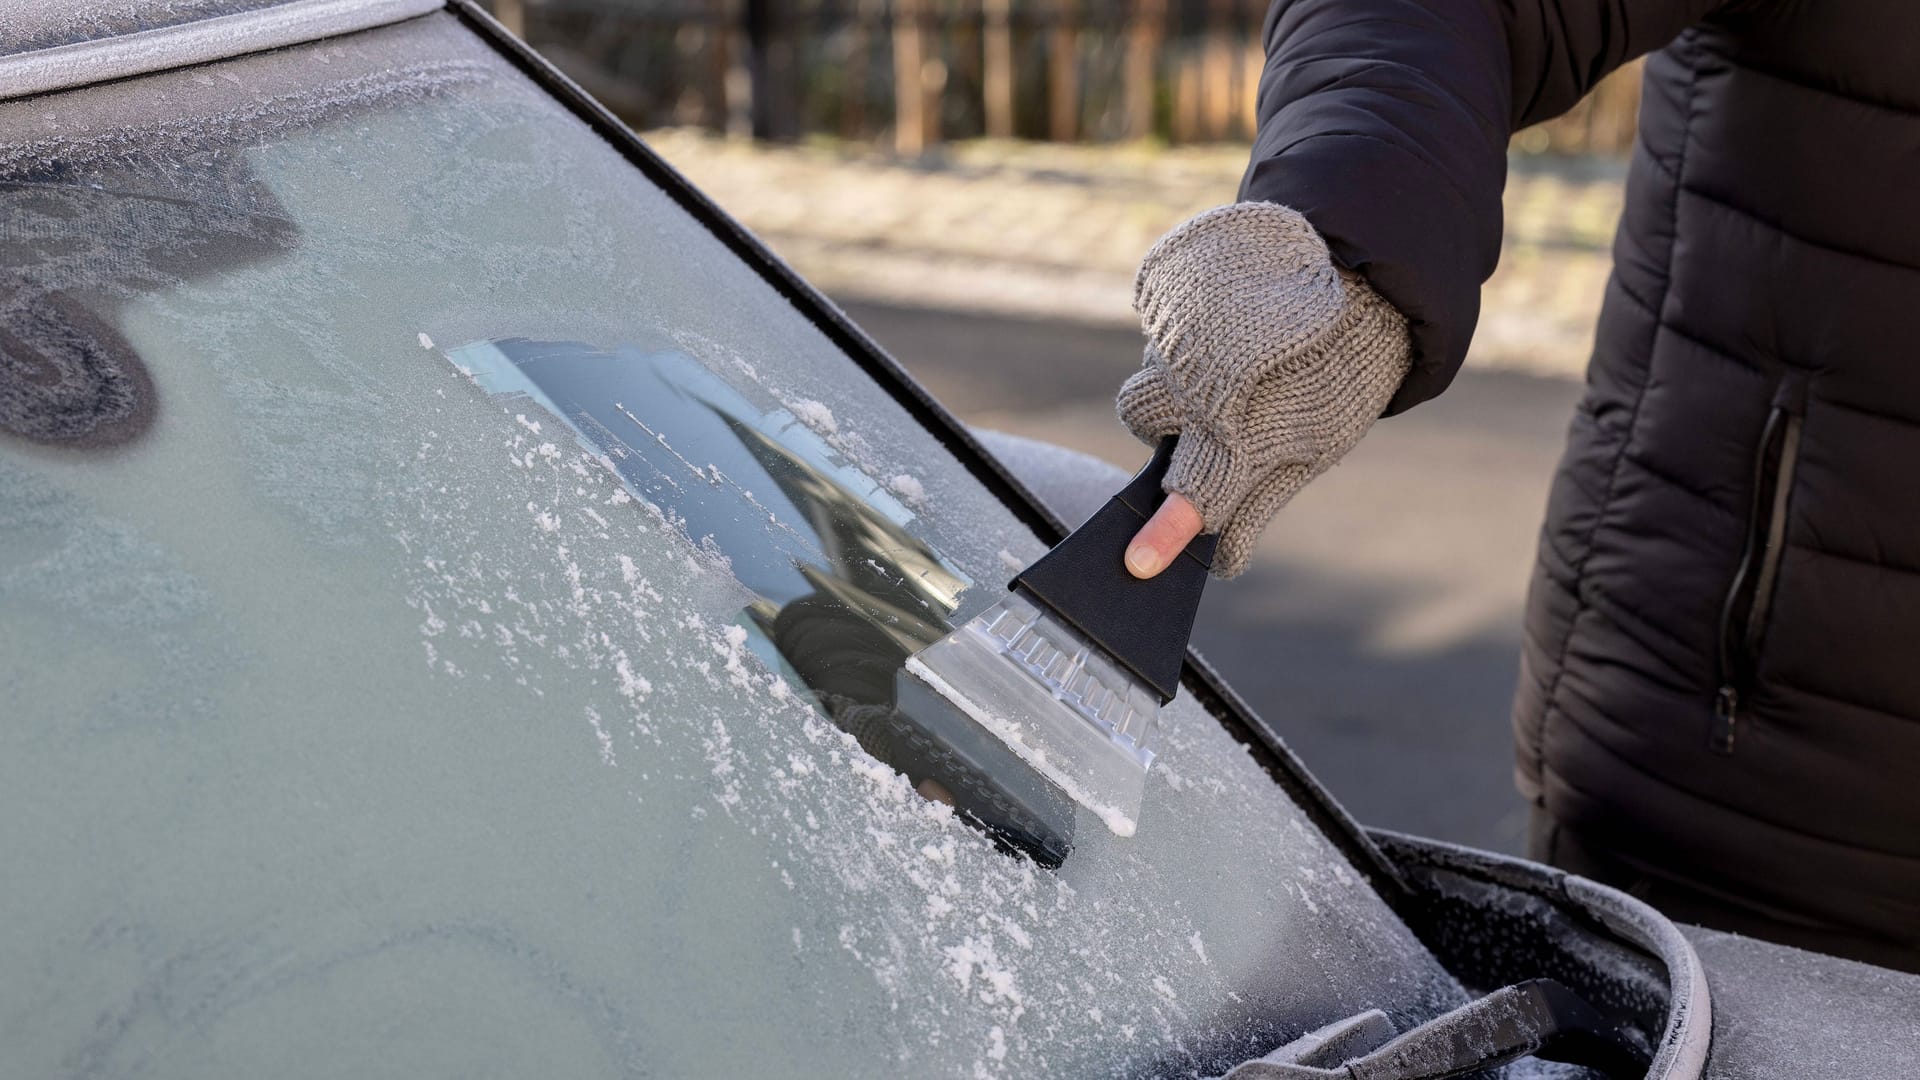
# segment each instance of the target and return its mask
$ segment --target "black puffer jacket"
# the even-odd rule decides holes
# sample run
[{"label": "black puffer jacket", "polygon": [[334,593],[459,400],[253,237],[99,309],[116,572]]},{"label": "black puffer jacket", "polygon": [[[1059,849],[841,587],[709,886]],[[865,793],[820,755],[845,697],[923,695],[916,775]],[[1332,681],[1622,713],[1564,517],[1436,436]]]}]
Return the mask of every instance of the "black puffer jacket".
[{"label": "black puffer jacket", "polygon": [[1259,139],[1243,195],[1296,207],[1412,321],[1419,357],[1393,411],[1438,394],[1461,361],[1498,248],[1508,133],[1564,110],[1608,71],[1650,49],[1640,127],[1589,382],[1552,495],[1531,594],[1515,721],[1520,789],[1569,832],[1642,872],[1791,924],[1845,931],[1920,957],[1920,2],[1898,0],[1280,0],[1269,17]]}]

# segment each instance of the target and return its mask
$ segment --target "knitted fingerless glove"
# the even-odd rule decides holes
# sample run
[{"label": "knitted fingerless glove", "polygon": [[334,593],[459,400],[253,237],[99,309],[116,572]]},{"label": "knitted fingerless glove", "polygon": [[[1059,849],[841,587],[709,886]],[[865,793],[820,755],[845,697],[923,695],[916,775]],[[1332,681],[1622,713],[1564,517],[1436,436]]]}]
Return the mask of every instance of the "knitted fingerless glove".
[{"label": "knitted fingerless glove", "polygon": [[1134,302],[1147,338],[1143,368],[1125,382],[1117,398],[1118,415],[1135,436],[1151,445],[1167,434],[1181,434],[1164,490],[1183,494],[1201,514],[1207,532],[1220,534],[1213,573],[1232,578],[1246,569],[1255,542],[1269,520],[1301,487],[1340,460],[1379,416],[1409,370],[1411,349],[1405,319],[1357,275],[1336,269],[1322,239],[1301,214],[1276,204],[1247,202],[1206,211],[1172,230],[1147,254],[1137,274]]}]

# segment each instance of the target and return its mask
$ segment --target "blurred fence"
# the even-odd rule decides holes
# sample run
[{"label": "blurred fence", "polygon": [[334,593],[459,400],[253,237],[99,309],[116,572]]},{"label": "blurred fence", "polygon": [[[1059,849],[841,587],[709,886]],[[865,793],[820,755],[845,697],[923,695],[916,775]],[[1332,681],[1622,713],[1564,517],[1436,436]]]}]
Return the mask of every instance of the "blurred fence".
[{"label": "blurred fence", "polygon": [[[637,127],[686,125],[780,140],[821,133],[861,141],[885,141],[911,155],[944,140],[983,136],[1105,141],[1157,138],[1174,144],[1251,139],[1266,0],[491,0],[497,16]],[[1614,153],[1630,145],[1638,99],[1637,68],[1611,77],[1570,115],[1521,135],[1522,149]]]}]

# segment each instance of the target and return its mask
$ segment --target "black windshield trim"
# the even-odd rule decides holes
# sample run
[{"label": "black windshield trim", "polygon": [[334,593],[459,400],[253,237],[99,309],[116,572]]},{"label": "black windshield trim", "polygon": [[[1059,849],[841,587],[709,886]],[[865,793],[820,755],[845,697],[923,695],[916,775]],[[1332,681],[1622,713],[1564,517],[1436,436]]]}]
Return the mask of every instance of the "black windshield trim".
[{"label": "black windshield trim", "polygon": [[[523,73],[573,112],[758,274],[895,399],[1007,508],[1051,546],[1065,537],[1067,528],[1030,490],[992,458],[966,428],[879,345],[841,311],[649,147],[617,117],[521,40],[513,36],[472,0],[449,0],[448,8]],[[1189,649],[1181,683],[1258,763],[1369,882],[1387,904],[1404,917],[1411,914],[1412,894],[1397,868],[1266,723],[1221,678],[1196,650]]]}]

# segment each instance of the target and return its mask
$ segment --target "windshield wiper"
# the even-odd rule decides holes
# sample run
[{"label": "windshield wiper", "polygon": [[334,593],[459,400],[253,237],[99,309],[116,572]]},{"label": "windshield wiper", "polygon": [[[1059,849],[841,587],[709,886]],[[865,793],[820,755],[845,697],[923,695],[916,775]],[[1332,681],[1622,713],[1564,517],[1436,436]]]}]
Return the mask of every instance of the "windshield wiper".
[{"label": "windshield wiper", "polygon": [[1614,1077],[1641,1076],[1651,1062],[1648,1050],[1632,1039],[1630,1026],[1608,1016],[1556,980],[1540,978],[1510,985],[1396,1036],[1391,1021],[1380,1010],[1369,1010],[1303,1036],[1261,1059],[1241,1064],[1223,1080],[1440,1080],[1488,1070],[1529,1055],[1593,1068]]}]

